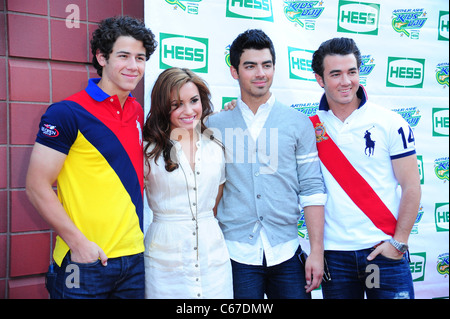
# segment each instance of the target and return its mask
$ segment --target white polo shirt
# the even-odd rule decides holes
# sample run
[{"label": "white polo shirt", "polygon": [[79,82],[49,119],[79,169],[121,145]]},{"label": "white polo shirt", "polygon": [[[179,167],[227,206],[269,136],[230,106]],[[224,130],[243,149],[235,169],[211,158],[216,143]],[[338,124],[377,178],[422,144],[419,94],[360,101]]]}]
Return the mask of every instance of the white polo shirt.
[{"label": "white polo shirt", "polygon": [[[343,122],[335,116],[329,108],[325,95],[322,97],[317,115],[324,124],[326,131],[353,166],[370,185],[394,216],[397,219],[401,195],[398,182],[394,175],[391,160],[415,154],[415,144],[413,132],[405,120],[397,113],[369,102],[362,85],[357,94],[361,100],[360,107],[356,110]],[[390,237],[375,226],[370,220],[353,202],[322,163],[321,164],[322,171],[327,189],[328,198],[325,209],[324,246],[325,250],[357,250],[371,247],[381,241],[390,239]]]}]

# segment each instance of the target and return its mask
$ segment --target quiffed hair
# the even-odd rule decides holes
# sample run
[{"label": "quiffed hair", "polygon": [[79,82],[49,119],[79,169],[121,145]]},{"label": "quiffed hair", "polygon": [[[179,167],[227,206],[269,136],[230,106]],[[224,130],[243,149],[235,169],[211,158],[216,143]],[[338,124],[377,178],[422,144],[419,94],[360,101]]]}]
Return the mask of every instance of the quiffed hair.
[{"label": "quiffed hair", "polygon": [[340,37],[342,38],[334,38],[326,41],[322,43],[318,49],[314,52],[312,60],[312,68],[314,72],[323,78],[323,74],[324,70],[323,61],[327,55],[343,55],[354,54],[357,62],[358,70],[361,64],[361,54],[354,40],[350,38]]},{"label": "quiffed hair", "polygon": [[244,50],[249,49],[253,49],[260,50],[268,48],[271,52],[273,65],[275,65],[275,50],[273,44],[271,40],[262,30],[256,29],[250,29],[238,35],[238,36],[233,42],[230,47],[230,62],[233,67],[238,71],[241,56]]}]

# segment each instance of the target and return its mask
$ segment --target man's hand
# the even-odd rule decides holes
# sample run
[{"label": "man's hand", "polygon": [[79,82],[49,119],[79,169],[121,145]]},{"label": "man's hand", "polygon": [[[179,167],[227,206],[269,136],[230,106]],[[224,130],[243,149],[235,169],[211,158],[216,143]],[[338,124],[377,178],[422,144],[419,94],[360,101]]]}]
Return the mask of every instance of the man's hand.
[{"label": "man's hand", "polygon": [[366,259],[370,261],[380,254],[387,258],[399,260],[403,257],[403,254],[401,253],[393,246],[387,241],[384,242],[377,247],[375,249]]},{"label": "man's hand", "polygon": [[90,241],[87,241],[77,249],[71,249],[71,261],[78,263],[92,263],[99,259],[100,259],[103,266],[107,266],[107,257],[103,250],[95,243]]},{"label": "man's hand", "polygon": [[306,261],[305,268],[305,274],[306,284],[305,288],[307,293],[309,293],[315,289],[319,287],[322,281],[324,265],[323,260],[323,254],[317,253],[311,253],[308,257]]},{"label": "man's hand", "polygon": [[226,103],[225,104],[222,110],[223,111],[233,110],[237,105],[237,100],[235,99],[231,101]]}]

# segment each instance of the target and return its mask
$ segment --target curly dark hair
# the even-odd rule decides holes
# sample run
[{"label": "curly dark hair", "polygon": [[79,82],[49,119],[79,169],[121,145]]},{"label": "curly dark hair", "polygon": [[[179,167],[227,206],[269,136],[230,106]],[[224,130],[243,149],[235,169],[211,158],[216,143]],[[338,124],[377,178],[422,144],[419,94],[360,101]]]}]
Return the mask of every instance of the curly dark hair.
[{"label": "curly dark hair", "polygon": [[105,57],[108,60],[114,44],[119,36],[130,36],[138,40],[143,42],[143,45],[146,51],[146,60],[148,60],[155,50],[157,45],[154,35],[150,29],[146,28],[144,22],[136,18],[128,16],[117,16],[108,18],[101,21],[98,28],[92,33],[91,46],[91,51],[93,55],[92,62],[97,71],[98,75],[102,76],[102,67],[98,62],[96,56],[98,49]]}]

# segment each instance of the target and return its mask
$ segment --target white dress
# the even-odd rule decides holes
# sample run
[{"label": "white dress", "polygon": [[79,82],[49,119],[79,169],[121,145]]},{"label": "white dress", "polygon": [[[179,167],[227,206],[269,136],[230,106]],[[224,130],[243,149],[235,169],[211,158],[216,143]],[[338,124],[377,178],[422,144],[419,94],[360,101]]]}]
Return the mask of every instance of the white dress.
[{"label": "white dress", "polygon": [[180,299],[203,298],[233,298],[231,265],[224,237],[212,210],[215,204],[219,185],[225,182],[225,162],[222,148],[216,143],[206,138],[200,138],[195,156],[195,171],[194,173],[178,141],[173,144],[180,164],[179,168],[170,173],[166,171],[163,156],[158,157],[157,166],[152,158],[149,162],[150,172],[145,179],[146,190],[149,206],[153,212],[153,221],[150,225],[145,237],[145,286],[146,298],[175,298]]}]

